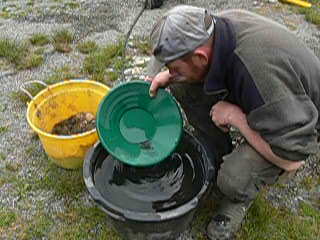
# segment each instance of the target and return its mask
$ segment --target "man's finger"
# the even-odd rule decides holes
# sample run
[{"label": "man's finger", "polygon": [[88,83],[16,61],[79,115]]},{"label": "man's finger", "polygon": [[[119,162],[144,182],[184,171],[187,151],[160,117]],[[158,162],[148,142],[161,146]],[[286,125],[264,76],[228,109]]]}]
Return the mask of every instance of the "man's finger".
[{"label": "man's finger", "polygon": [[155,97],[157,93],[157,91],[159,87],[157,82],[153,81],[151,84],[150,88],[149,89],[149,93],[150,97]]}]

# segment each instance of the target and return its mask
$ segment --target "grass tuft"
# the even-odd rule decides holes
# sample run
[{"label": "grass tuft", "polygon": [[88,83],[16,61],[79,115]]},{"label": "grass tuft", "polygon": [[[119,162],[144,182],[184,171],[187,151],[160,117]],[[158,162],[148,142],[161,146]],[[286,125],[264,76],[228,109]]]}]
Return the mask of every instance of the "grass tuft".
[{"label": "grass tuft", "polygon": [[29,69],[39,67],[44,61],[44,59],[42,55],[40,55],[32,53],[32,54],[26,57],[23,62],[19,63],[17,66],[18,69]]},{"label": "grass tuft", "polygon": [[139,51],[142,54],[147,55],[151,55],[151,45],[149,41],[148,40],[134,39],[133,43]]},{"label": "grass tuft", "polygon": [[22,59],[28,54],[28,50],[26,45],[16,41],[7,39],[0,39],[0,57],[2,57],[6,58],[9,62],[17,65],[21,63]]},{"label": "grass tuft", "polygon": [[12,172],[16,172],[21,168],[21,164],[19,163],[6,163],[5,167],[8,171]]},{"label": "grass tuft", "polygon": [[32,44],[36,46],[43,46],[49,43],[50,43],[50,41],[49,36],[48,36],[45,34],[39,33],[35,33],[37,34],[33,34],[31,38],[29,39],[31,43]]},{"label": "grass tuft", "polygon": [[[98,81],[103,82],[106,78],[108,81],[112,80],[116,80],[120,71],[122,68],[123,64],[127,64],[128,60],[126,59],[124,60],[122,56],[123,54],[123,48],[124,44],[123,40],[118,42],[107,46],[91,53],[85,58],[83,66],[83,70],[84,72],[92,75],[92,79]],[[112,68],[116,71],[108,71],[114,73],[106,73],[106,68]]]},{"label": "grass tuft", "polygon": [[69,30],[65,29],[60,29],[62,30],[58,30],[54,33],[53,37],[53,41],[56,43],[64,43],[71,44],[74,39],[74,35]]},{"label": "grass tuft", "polygon": [[43,55],[46,49],[45,47],[40,47],[38,48],[37,48],[34,50],[34,54],[39,55]]},{"label": "grass tuft", "polygon": [[7,156],[5,154],[1,152],[0,153],[0,161],[1,161],[5,160]]},{"label": "grass tuft", "polygon": [[7,210],[3,209],[0,209],[0,231],[1,229],[1,228],[8,227],[15,222],[16,218],[16,214],[12,211]]},{"label": "grass tuft", "polygon": [[116,72],[112,71],[108,71],[106,74],[107,79],[109,82],[113,82],[117,80],[120,76],[119,76],[120,74]]},{"label": "grass tuft", "polygon": [[65,6],[71,9],[75,9],[80,7],[80,4],[74,1],[72,2],[73,1],[65,3]]},{"label": "grass tuft", "polygon": [[28,0],[30,1],[27,1],[26,5],[29,6],[34,6],[34,1],[32,0]]},{"label": "grass tuft", "polygon": [[310,176],[306,176],[302,181],[301,183],[302,185],[303,186],[309,191],[313,189],[317,186],[318,182],[317,184],[316,178],[315,180],[314,178]]},{"label": "grass tuft", "polygon": [[120,43],[116,44],[109,45],[93,53],[86,57],[84,61],[84,70],[90,74],[97,73],[104,73],[105,68],[109,67],[112,63],[115,58],[115,57],[122,56],[122,52],[123,44],[121,41]]},{"label": "grass tuft", "polygon": [[318,26],[320,26],[320,11],[315,9],[310,9],[305,15],[306,20]]},{"label": "grass tuft", "polygon": [[33,68],[40,66],[43,62],[44,60],[42,55],[36,54],[32,52],[31,53],[27,44],[8,39],[0,39],[0,57],[4,58],[9,62],[15,65],[18,70],[21,70]]},{"label": "grass tuft", "polygon": [[91,54],[85,58],[83,67],[85,72],[89,73],[90,74],[97,74],[101,73],[103,74],[106,68],[110,65],[111,61],[112,60],[101,51],[99,51]]},{"label": "grass tuft", "polygon": [[2,134],[8,131],[9,130],[9,126],[5,125],[7,126],[0,126],[0,134]]},{"label": "grass tuft", "polygon": [[73,42],[74,38],[74,34],[68,30],[66,29],[60,29],[62,30],[58,30],[53,34],[52,41],[53,45],[56,51],[60,52],[65,53],[72,51],[72,49],[70,45]]},{"label": "grass tuft", "polygon": [[102,82],[102,83],[106,81],[106,77],[104,72],[100,73],[96,73],[92,74],[91,79],[98,82]]},{"label": "grass tuft", "polygon": [[93,52],[97,50],[98,49],[98,45],[93,41],[85,41],[87,42],[82,42],[77,45],[77,49],[82,53],[84,54],[88,54]]}]

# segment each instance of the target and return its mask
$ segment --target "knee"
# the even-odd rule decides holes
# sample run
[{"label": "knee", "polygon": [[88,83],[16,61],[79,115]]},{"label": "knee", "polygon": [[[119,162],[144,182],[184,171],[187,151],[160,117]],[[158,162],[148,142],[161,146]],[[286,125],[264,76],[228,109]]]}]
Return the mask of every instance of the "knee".
[{"label": "knee", "polygon": [[255,173],[252,163],[257,157],[255,152],[251,151],[249,147],[245,146],[241,146],[240,148],[228,155],[223,157],[223,162],[218,172],[217,179],[217,185],[221,192],[225,195],[231,200],[240,202],[244,202],[253,200],[256,196],[260,189],[259,184],[255,184],[258,182],[258,178]]},{"label": "knee", "polygon": [[233,201],[242,202],[247,201],[248,197],[244,192],[240,190],[240,186],[245,183],[240,183],[239,180],[232,176],[231,176],[224,171],[220,169],[218,173],[217,180],[217,185],[220,191],[228,198]]}]

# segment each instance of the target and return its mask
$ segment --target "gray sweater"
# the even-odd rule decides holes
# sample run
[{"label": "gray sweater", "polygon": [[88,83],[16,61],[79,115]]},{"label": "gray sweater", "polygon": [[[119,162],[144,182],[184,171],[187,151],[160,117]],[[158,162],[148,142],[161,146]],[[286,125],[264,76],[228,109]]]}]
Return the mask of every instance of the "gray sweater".
[{"label": "gray sweater", "polygon": [[215,35],[213,63],[205,81],[204,89],[207,94],[221,94],[235,104],[239,105],[247,115],[247,119],[250,127],[258,132],[270,145],[275,154],[289,160],[302,160],[318,151],[317,132],[320,128],[319,118],[318,114],[320,109],[320,61],[297,37],[283,26],[264,17],[242,10],[231,10],[219,13]]}]

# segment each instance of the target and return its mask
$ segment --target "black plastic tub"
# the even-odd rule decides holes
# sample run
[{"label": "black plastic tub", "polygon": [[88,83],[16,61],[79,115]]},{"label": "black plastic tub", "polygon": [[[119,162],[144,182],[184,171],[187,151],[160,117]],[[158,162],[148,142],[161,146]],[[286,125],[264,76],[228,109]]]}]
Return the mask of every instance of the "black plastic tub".
[{"label": "black plastic tub", "polygon": [[[186,199],[182,204],[165,208],[155,211],[140,210],[139,208],[132,209],[130,202],[126,205],[121,205],[116,201],[111,200],[100,190],[95,181],[95,173],[108,157],[108,162],[111,157],[99,142],[92,148],[90,149],[85,158],[83,170],[85,184],[90,196],[93,200],[110,218],[114,227],[123,239],[130,240],[167,240],[176,239],[181,232],[185,231],[191,222],[195,212],[198,207],[206,198],[212,186],[215,172],[212,163],[209,159],[205,150],[201,143],[192,135],[185,131],[176,152],[183,151],[188,153],[191,157],[196,170],[201,178],[201,186]],[[137,171],[144,171],[140,169]]]}]

